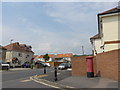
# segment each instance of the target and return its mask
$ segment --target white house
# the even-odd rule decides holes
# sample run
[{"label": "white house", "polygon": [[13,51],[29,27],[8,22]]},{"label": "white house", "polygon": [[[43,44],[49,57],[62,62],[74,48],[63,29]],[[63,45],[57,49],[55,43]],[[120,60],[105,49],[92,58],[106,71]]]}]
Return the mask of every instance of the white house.
[{"label": "white house", "polygon": [[6,49],[0,45],[0,60],[5,61],[6,55]]},{"label": "white house", "polygon": [[99,35],[99,34],[96,35],[90,38],[93,49],[93,54],[95,55],[102,52],[101,45],[101,39]]},{"label": "white house", "polygon": [[120,38],[118,34],[120,30],[120,9],[117,7],[116,7],[98,14],[98,34],[90,38],[90,40],[93,46],[93,49],[94,55],[100,53],[109,51],[117,49],[120,49]]},{"label": "white house", "polygon": [[32,47],[30,46],[25,45],[27,44],[20,44],[17,42],[13,43],[12,43],[4,47],[5,48],[7,49],[6,54],[6,62],[10,63],[11,66],[15,65],[16,66],[20,66],[25,62],[31,62],[32,58],[33,58],[34,52],[32,51]]}]

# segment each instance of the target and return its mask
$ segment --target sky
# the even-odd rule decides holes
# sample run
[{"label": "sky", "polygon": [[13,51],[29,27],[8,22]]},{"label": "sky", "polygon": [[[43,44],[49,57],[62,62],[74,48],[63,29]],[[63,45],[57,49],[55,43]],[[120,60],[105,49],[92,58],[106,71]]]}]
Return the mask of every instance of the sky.
[{"label": "sky", "polygon": [[2,28],[0,31],[2,36],[2,40],[0,40],[0,44],[4,46],[9,44],[11,39],[15,40],[12,42],[19,42],[20,44],[24,44],[31,45],[35,54],[39,55],[47,53],[52,54],[61,53],[65,53],[82,54],[82,46],[84,46],[84,50],[85,54],[91,54],[92,52],[92,46],[90,42],[90,37],[91,37],[98,33],[97,24],[97,14],[106,10],[113,8],[117,6],[117,2],[4,2],[0,3],[0,11],[2,11],[2,17],[0,17],[1,20],[2,18]]}]

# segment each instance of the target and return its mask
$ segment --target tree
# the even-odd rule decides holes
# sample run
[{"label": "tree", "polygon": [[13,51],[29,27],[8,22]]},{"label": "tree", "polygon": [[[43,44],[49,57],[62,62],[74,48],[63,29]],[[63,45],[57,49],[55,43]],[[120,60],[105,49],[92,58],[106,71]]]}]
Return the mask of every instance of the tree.
[{"label": "tree", "polygon": [[[43,57],[45,61],[45,62],[49,60],[50,56],[49,58],[48,54],[45,54]],[[44,74],[46,74],[46,67],[44,65]]]},{"label": "tree", "polygon": [[49,58],[50,58],[48,54],[45,54],[43,57],[45,61],[45,62],[49,60]]}]

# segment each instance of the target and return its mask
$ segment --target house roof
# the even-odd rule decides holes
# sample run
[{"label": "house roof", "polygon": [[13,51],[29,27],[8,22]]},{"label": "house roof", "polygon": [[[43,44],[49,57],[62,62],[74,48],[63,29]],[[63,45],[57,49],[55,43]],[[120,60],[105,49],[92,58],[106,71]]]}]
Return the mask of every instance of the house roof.
[{"label": "house roof", "polygon": [[93,39],[97,39],[101,38],[99,34],[96,34],[96,35],[90,38],[90,40]]},{"label": "house roof", "polygon": [[[51,59],[54,55],[52,54],[48,54],[48,55]],[[39,58],[43,58],[44,55],[40,55]]]},{"label": "house roof", "polygon": [[72,53],[67,53],[65,54],[57,54],[56,57],[57,58],[69,57],[72,57]]},{"label": "house roof", "polygon": [[38,55],[34,55],[33,58],[39,57],[38,56]]},{"label": "house roof", "polygon": [[98,13],[98,15],[102,15],[109,14],[116,13],[120,12],[120,8],[116,7],[117,8],[113,8],[100,13]]},{"label": "house roof", "polygon": [[21,46],[24,47],[22,46],[26,47],[26,44],[20,44],[20,46]]},{"label": "house roof", "polygon": [[4,47],[0,45],[0,49],[5,50],[7,49],[5,48]]},{"label": "house roof", "polygon": [[43,58],[44,55],[41,55],[37,58]]},{"label": "house roof", "polygon": [[[100,33],[100,21],[99,16],[102,15],[111,14],[120,12],[120,6],[113,8],[100,13],[98,13],[98,33]],[[92,39],[97,39],[101,38],[99,35],[99,34],[96,35],[90,38],[90,42]]]},{"label": "house roof", "polygon": [[51,58],[55,55],[52,54],[47,55]]},{"label": "house roof", "polygon": [[26,49],[26,50],[22,47],[21,46],[18,42],[14,42],[16,43],[12,43],[4,47],[5,48],[8,50],[12,50],[26,52],[24,51],[35,53],[33,51],[29,50],[28,46]]}]

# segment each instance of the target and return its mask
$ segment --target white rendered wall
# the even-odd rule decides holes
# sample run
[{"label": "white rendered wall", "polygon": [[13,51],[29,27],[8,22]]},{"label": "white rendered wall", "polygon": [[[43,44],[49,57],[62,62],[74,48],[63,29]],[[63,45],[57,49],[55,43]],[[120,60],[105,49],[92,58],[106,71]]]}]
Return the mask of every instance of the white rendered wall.
[{"label": "white rendered wall", "polygon": [[[117,41],[120,40],[118,33],[119,33],[119,29],[118,26],[119,26],[118,22],[119,18],[117,17],[120,17],[120,14],[119,16],[117,15],[114,15],[110,16],[106,16],[102,18],[103,32],[103,42],[113,41]],[[114,49],[119,49],[120,47],[117,46],[120,45],[120,44],[116,43],[112,44],[114,43],[110,44],[105,44],[104,49],[105,53],[107,51],[116,50]],[[120,24],[120,21],[119,22]]]}]

